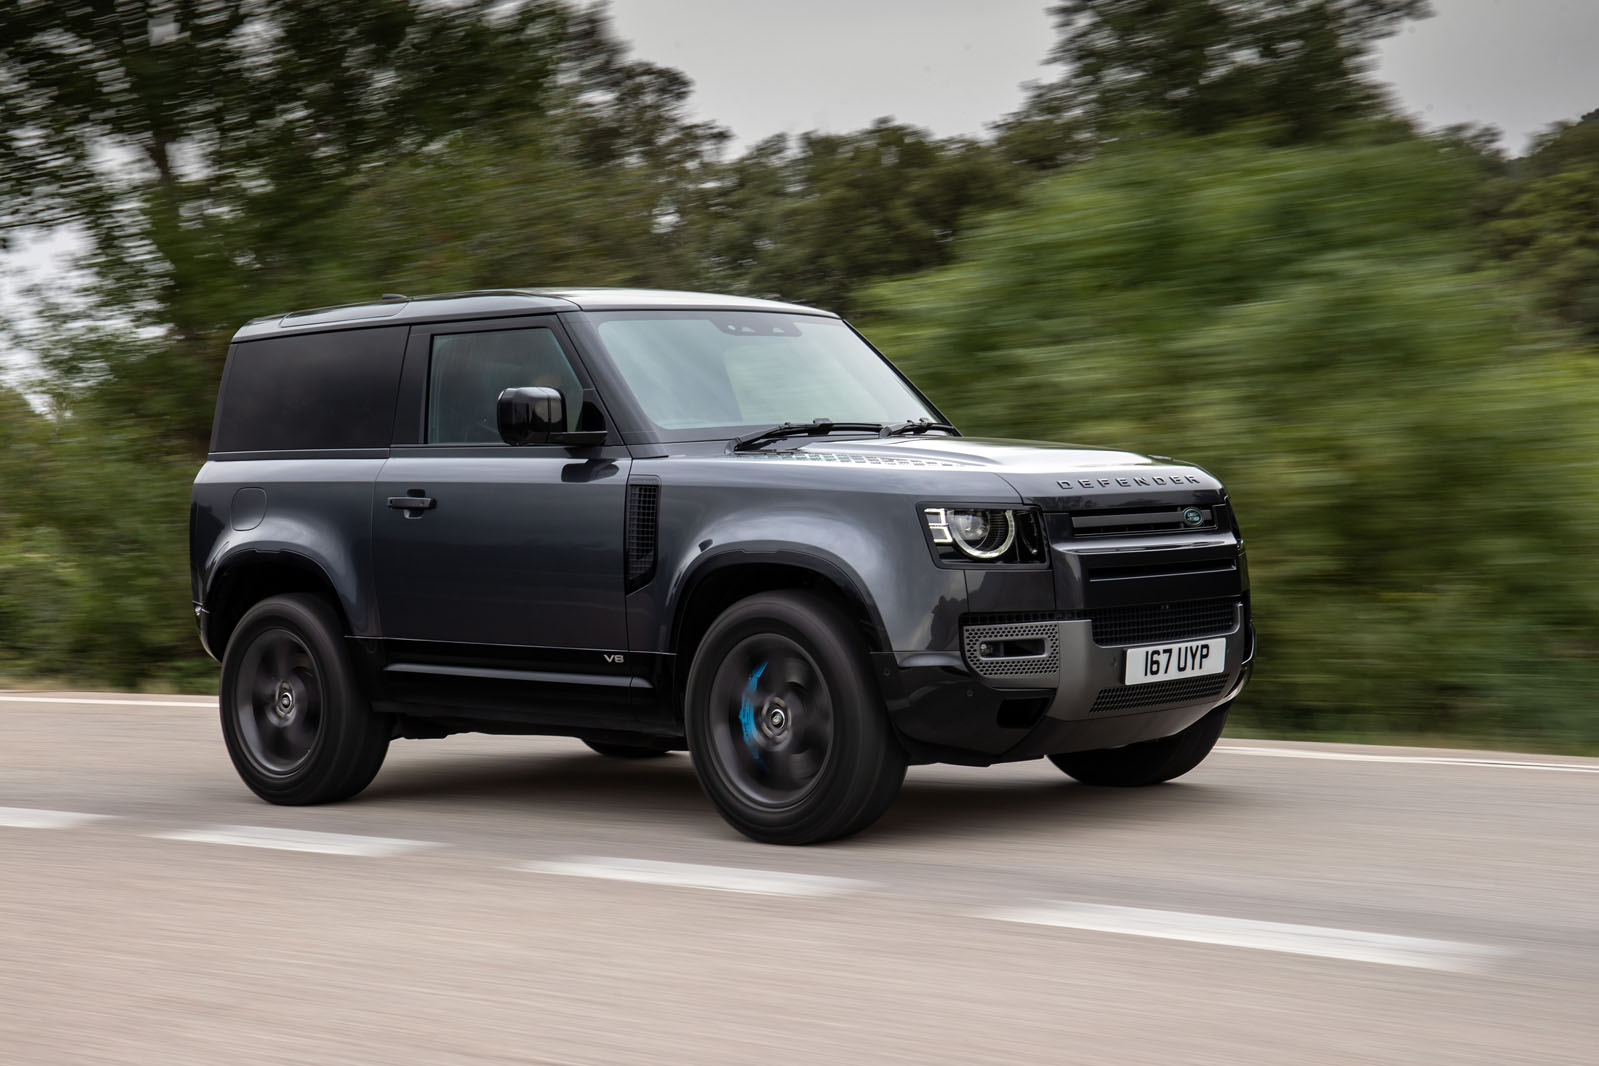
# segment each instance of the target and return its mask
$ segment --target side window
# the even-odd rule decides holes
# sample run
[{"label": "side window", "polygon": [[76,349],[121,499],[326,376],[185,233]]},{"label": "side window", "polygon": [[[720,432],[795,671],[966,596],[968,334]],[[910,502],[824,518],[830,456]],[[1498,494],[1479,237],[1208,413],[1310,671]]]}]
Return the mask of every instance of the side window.
[{"label": "side window", "polygon": [[234,348],[219,399],[211,450],[219,452],[315,449],[365,449],[389,447],[407,329],[400,327],[385,327],[276,338],[239,343]]},{"label": "side window", "polygon": [[559,389],[564,396],[569,430],[576,427],[583,400],[581,385],[553,331],[544,327],[435,335],[432,340],[428,380],[426,438],[429,443],[499,443],[496,419],[496,400],[501,391],[510,387],[545,386]]}]

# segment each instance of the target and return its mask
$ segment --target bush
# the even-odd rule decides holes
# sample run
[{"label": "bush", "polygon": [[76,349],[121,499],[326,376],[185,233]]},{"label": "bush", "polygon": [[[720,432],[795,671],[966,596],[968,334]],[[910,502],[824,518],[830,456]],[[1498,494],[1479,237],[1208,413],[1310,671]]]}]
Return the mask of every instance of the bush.
[{"label": "bush", "polygon": [[32,413],[15,393],[0,392],[0,484],[6,487],[0,518],[0,673],[130,689],[152,681],[188,687],[214,685],[214,667],[199,650],[190,607],[186,553],[189,486],[197,464],[114,410],[95,408],[59,412],[48,418]]},{"label": "bush", "polygon": [[867,331],[969,432],[1140,448],[1196,461],[1226,479],[1247,535],[1260,650],[1255,682],[1238,710],[1244,723],[1287,731],[1440,733],[1590,746],[1599,742],[1599,718],[1590,711],[1599,677],[1599,357],[1567,336],[1539,332],[1522,293],[1497,274],[1470,270],[1465,218],[1471,174],[1427,141],[1271,150],[1232,139],[1133,143],[1035,189],[1023,207],[992,216],[946,269],[883,286],[873,294]]}]

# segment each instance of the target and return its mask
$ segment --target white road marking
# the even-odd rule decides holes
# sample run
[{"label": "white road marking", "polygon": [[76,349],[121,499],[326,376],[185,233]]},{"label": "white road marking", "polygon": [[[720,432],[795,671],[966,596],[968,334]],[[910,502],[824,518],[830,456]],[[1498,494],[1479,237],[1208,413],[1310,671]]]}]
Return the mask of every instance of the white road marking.
[{"label": "white road marking", "polygon": [[384,857],[441,845],[432,842],[383,837],[363,836],[257,826],[226,825],[194,830],[184,830],[152,834],[155,838],[184,841],[270,849],[370,857]]},{"label": "white road marking", "polygon": [[1250,920],[1219,916],[1082,903],[1060,902],[985,912],[980,916],[994,920],[1246,948],[1370,963],[1456,972],[1478,972],[1503,951],[1475,944],[1325,927]]},{"label": "white road marking", "polygon": [[1285,758],[1427,765],[1458,765],[1462,766],[1587,773],[1599,773],[1599,764],[1551,763],[1466,757],[1425,756],[1329,751],[1300,748],[1259,747],[1236,745],[1218,745],[1214,751],[1221,753]]},{"label": "white road marking", "polygon": [[777,871],[610,857],[573,856],[559,860],[526,862],[517,868],[526,872],[604,879],[752,894],[812,897],[838,896],[875,887],[871,883],[842,878]]},{"label": "white road marking", "polygon": [[70,828],[106,819],[111,816],[97,814],[54,810],[0,807],[0,827],[19,828]]},{"label": "white road marking", "polygon": [[12,694],[0,694],[0,702],[32,704],[64,704],[133,707],[187,708],[214,709],[218,706],[215,700],[205,702],[193,701],[120,699],[105,697],[53,697]]}]

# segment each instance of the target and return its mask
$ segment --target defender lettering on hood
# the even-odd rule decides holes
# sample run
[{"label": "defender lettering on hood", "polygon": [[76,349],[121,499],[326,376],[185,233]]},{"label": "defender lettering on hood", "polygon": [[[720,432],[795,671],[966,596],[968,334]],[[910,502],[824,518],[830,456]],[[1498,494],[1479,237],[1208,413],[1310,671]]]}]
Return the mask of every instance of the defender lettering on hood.
[{"label": "defender lettering on hood", "polygon": [[1188,484],[1202,487],[1205,483],[1198,477],[1190,474],[1171,474],[1165,476],[1155,475],[1111,478],[1105,477],[1061,480],[1056,483],[1062,488],[1069,489],[1079,486],[1083,489],[1142,486],[1146,487],[1161,486],[1184,486]]}]

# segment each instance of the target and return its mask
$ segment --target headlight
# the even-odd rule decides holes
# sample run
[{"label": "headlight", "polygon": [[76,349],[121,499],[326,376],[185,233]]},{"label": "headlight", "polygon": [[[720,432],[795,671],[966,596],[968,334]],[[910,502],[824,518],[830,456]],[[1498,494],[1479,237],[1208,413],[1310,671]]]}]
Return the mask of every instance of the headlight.
[{"label": "headlight", "polygon": [[937,556],[942,561],[955,562],[1036,563],[1044,561],[1043,540],[1037,514],[1030,510],[942,507],[926,507],[923,516]]}]

